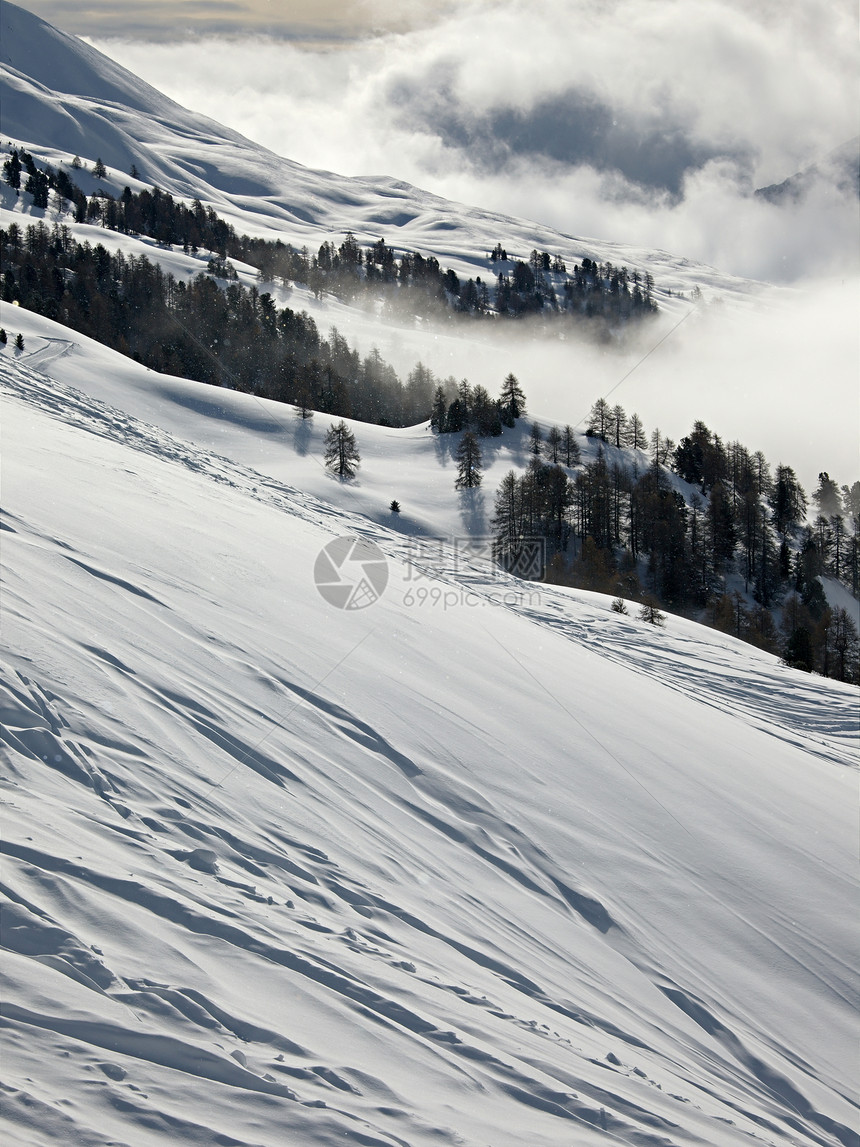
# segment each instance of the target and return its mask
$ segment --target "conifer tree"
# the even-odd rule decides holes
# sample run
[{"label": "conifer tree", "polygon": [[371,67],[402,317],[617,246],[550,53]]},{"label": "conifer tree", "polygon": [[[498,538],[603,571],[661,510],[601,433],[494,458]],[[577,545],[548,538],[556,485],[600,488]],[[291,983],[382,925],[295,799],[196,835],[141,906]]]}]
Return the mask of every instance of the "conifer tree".
[{"label": "conifer tree", "polygon": [[566,425],[562,431],[561,446],[561,450],[564,463],[567,467],[578,465],[581,459],[581,454],[578,443],[573,429],[570,425]]},{"label": "conifer tree", "polygon": [[299,385],[298,392],[294,409],[295,411],[303,421],[313,418],[314,411],[312,405],[312,401],[310,387],[306,381],[302,381]]},{"label": "conifer tree", "polygon": [[6,183],[11,187],[17,191],[20,189],[21,177],[21,164],[19,155],[17,150],[13,150],[3,166],[3,176]]},{"label": "conifer tree", "polygon": [[354,434],[350,430],[342,419],[337,423],[332,424],[325,437],[325,465],[335,473],[342,480],[354,478],[360,463],[360,456]]},{"label": "conifer tree", "polygon": [[482,477],[481,473],[482,459],[480,447],[477,438],[470,430],[464,433],[457,451],[458,472],[455,484],[455,489],[475,488],[481,485]]},{"label": "conifer tree", "polygon": [[545,449],[546,456],[552,464],[557,464],[560,460],[562,445],[562,435],[556,426],[552,426],[548,431]]},{"label": "conifer tree", "polygon": [[634,412],[630,417],[628,424],[629,445],[634,449],[645,450],[647,446],[647,439],[642,421],[638,415]]},{"label": "conifer tree", "polygon": [[640,608],[639,615],[640,620],[644,621],[652,625],[661,627],[665,624],[666,616],[659,608],[659,604],[656,598],[648,595]]},{"label": "conifer tree", "polygon": [[769,499],[775,528],[781,535],[792,534],[799,526],[805,517],[807,505],[806,495],[799,483],[793,469],[789,466],[778,464]]},{"label": "conifer tree", "polygon": [[515,375],[511,372],[503,381],[499,400],[500,404],[502,420],[506,426],[512,427],[515,421],[526,413],[526,401],[525,396]]},{"label": "conifer tree", "polygon": [[821,472],[818,476],[818,485],[811,497],[818,507],[821,516],[830,517],[841,512],[840,493],[837,484],[832,480],[827,472]]},{"label": "conifer tree", "polygon": [[587,433],[592,436],[601,438],[605,442],[609,440],[612,424],[612,411],[604,398],[598,398],[593,405],[589,417],[587,427]]},{"label": "conifer tree", "polygon": [[627,416],[623,408],[619,403],[612,408],[611,415],[611,432],[614,445],[619,448],[627,446],[629,440]]},{"label": "conifer tree", "polygon": [[508,568],[513,564],[522,540],[522,504],[520,486],[515,471],[511,470],[504,476],[496,494],[494,514],[492,522],[495,537],[494,542],[495,558]]},{"label": "conifer tree", "polygon": [[447,407],[444,388],[440,383],[435,389],[432,403],[430,420],[431,428],[440,433],[446,432]]}]

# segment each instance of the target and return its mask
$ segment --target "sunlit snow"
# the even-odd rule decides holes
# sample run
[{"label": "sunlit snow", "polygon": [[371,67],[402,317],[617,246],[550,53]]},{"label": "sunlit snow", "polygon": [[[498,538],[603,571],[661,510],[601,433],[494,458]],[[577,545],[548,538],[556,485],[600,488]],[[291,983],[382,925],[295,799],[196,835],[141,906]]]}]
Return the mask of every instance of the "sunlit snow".
[{"label": "sunlit snow", "polygon": [[[340,484],[320,464],[327,415],[302,423],[290,407],[153,373],[47,320],[5,305],[2,324],[25,343],[0,348],[3,425],[2,611],[3,1099],[0,1122],[11,1144],[262,1144],[530,1147],[607,1143],[647,1145],[857,1144],[856,901],[857,689],[786,668],[774,657],[676,616],[662,630],[612,611],[608,597],[516,580],[492,568],[482,547],[500,477],[526,461],[521,429],[488,447],[484,488],[456,493],[452,456],[427,425],[397,430],[353,424],[363,456],[357,480]],[[364,608],[335,609],[313,578],[320,551],[342,536],[379,548],[388,573],[383,593]],[[183,177],[204,154],[191,137]],[[152,119],[152,147],[168,139]],[[110,109],[118,131],[131,113]],[[264,224],[286,218],[276,203]]]}]

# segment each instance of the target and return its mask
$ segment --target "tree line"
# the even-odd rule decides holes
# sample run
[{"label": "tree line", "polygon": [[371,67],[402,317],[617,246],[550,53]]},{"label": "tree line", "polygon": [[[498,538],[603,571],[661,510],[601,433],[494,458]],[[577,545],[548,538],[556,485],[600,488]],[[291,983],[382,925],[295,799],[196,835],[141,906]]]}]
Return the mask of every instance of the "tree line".
[{"label": "tree line", "polygon": [[[573,428],[529,429],[533,461],[525,475],[508,474],[499,488],[496,521],[499,560],[515,570],[525,538],[545,538],[549,555],[548,578],[632,597],[647,595],[672,610],[706,611],[712,624],[784,655],[791,664],[851,679],[857,676],[856,638],[850,616],[828,606],[820,579],[826,573],[858,593],[858,527],[860,483],[840,488],[823,471],[812,499],[816,513],[807,523],[808,501],[792,469],[780,463],[773,472],[761,452],[751,453],[738,442],[725,444],[700,421],[677,445],[657,430],[647,436],[640,418],[600,398],[590,412],[585,434],[602,444],[597,459],[582,468]],[[207,270],[186,284],[146,258],[78,242],[68,226],[37,224],[0,230],[2,298],[61,322],[154,369],[294,404],[305,416],[314,410],[386,425],[411,425],[429,418],[436,433],[460,435],[456,487],[469,489],[481,483],[481,437],[498,436],[526,413],[525,397],[514,375],[507,376],[498,399],[466,380],[439,380],[420,363],[403,382],[375,348],[363,358],[334,327],[324,339],[309,314],[277,306],[271,294],[238,283],[228,256],[256,262],[267,277],[297,278],[296,271],[334,276],[363,266],[363,282],[434,285],[439,265],[407,252],[398,260],[382,240],[364,253],[350,235],[337,250],[326,244],[312,260],[283,243],[242,238],[211,210],[196,202],[189,208],[157,190],[85,198],[63,169],[42,171],[24,150],[13,151],[3,168],[6,182],[33,195],[34,204],[46,206],[49,190],[74,203],[76,217],[213,252]],[[569,282],[602,282],[608,294],[650,297],[654,284],[584,258]],[[531,280],[514,266],[509,275],[515,288],[567,273],[561,259],[534,251],[528,265]],[[612,449],[642,453],[634,464]],[[498,244],[491,262],[511,262]],[[450,275],[443,287],[448,304],[455,293]],[[781,605],[783,632],[777,630],[772,611]],[[695,488],[685,498],[674,478]]]},{"label": "tree line", "polygon": [[39,222],[23,230],[15,223],[0,231],[2,298],[60,322],[156,370],[362,421],[398,426],[409,425],[428,419],[436,380],[433,373],[419,363],[403,382],[375,347],[363,358],[334,327],[324,338],[310,315],[277,306],[271,294],[233,282],[220,283],[202,272],[187,284],[146,258],[78,242],[68,226]]},{"label": "tree line", "polygon": [[[51,190],[60,210],[73,209],[76,222],[96,224],[121,233],[145,235],[165,244],[180,246],[187,253],[210,252],[223,277],[231,277],[230,259],[240,260],[256,268],[262,282],[305,285],[318,297],[327,292],[349,302],[366,291],[382,297],[386,305],[437,317],[459,315],[474,317],[540,314],[547,317],[567,315],[605,330],[656,313],[653,276],[584,257],[569,274],[561,257],[533,249],[528,259],[510,259],[499,243],[488,258],[496,276],[495,283],[479,276],[462,279],[452,269],[442,270],[437,258],[406,250],[398,252],[381,239],[362,248],[350,231],[339,245],[326,240],[314,255],[305,248],[299,251],[283,241],[246,237],[197,199],[189,206],[156,187],[133,193],[127,185],[118,198],[100,188],[88,198],[63,166],[39,168],[27,150],[13,148],[3,167],[3,179],[18,192],[22,184],[22,171],[28,174],[23,189],[32,195],[34,207],[47,208]],[[99,158],[92,171],[97,178],[104,178],[107,172]]]}]

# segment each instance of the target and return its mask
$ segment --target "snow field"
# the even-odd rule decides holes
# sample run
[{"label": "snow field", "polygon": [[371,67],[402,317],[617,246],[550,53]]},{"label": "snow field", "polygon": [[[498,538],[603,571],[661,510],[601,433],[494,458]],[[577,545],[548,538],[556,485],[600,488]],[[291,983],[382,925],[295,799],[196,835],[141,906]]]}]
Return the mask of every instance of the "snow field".
[{"label": "snow field", "polygon": [[[175,1134],[208,1143],[218,1130],[240,1143],[333,1142],[350,1135],[387,1143],[550,1144],[561,1142],[851,1142],[854,937],[851,922],[855,691],[783,669],[772,657],[673,617],[664,632],[612,614],[603,597],[549,588],[499,606],[499,582],[449,549],[417,572],[412,540],[365,515],[338,486],[339,505],[247,465],[259,403],[233,394],[219,453],[196,443],[211,433],[210,388],[178,382],[171,433],[121,411],[133,365],[112,379],[110,354],[83,341],[44,364],[33,317],[28,339],[37,366],[99,377],[113,405],[35,371],[8,347],[1,356],[7,448],[4,458],[6,873],[12,925],[6,929],[9,1120],[23,1143],[74,1129],[84,1142],[166,1142]],[[350,533],[378,544],[391,573],[383,598],[364,611],[334,611],[312,584],[315,555],[333,537]],[[405,606],[418,572],[433,587],[485,605]],[[430,451],[421,465],[426,490],[440,464]]]}]

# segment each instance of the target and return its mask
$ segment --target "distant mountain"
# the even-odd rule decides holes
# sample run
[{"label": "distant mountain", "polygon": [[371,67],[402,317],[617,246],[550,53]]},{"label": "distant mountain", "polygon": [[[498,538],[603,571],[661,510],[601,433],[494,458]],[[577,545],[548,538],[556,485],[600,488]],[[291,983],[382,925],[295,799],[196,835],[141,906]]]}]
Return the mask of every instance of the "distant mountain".
[{"label": "distant mountain", "polygon": [[860,137],[855,137],[835,149],[818,162],[808,166],[779,183],[758,189],[755,195],[777,205],[803,202],[814,186],[823,186],[832,193],[860,198]]}]

